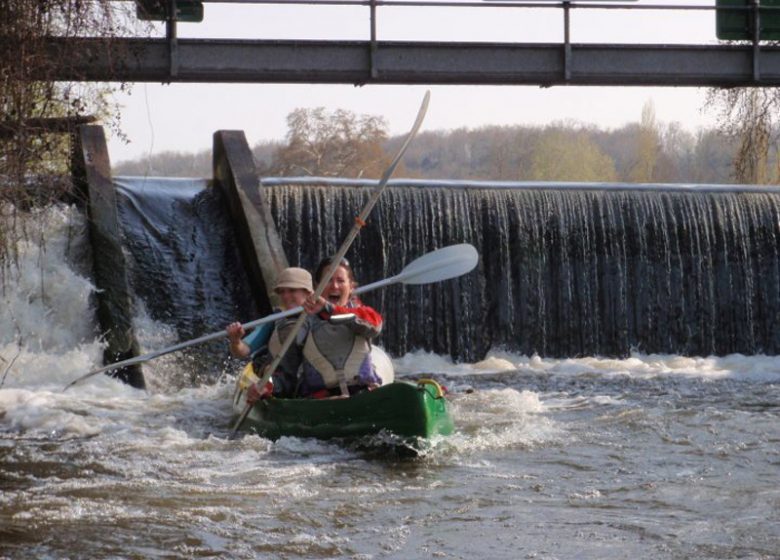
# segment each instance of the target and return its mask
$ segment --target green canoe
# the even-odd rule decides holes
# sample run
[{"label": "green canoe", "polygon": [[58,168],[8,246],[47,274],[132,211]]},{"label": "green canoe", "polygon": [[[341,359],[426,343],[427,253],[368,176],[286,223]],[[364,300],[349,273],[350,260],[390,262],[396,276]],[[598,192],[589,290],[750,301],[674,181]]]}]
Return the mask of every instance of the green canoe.
[{"label": "green canoe", "polygon": [[[276,439],[283,436],[310,437],[323,439],[334,438],[350,438],[376,434],[383,430],[404,438],[428,438],[435,435],[447,435],[453,432],[453,421],[441,388],[434,380],[423,379],[416,383],[402,382],[393,382],[371,391],[366,391],[344,399],[284,399],[274,398],[257,401],[242,424],[242,429],[254,431],[265,438]],[[237,385],[233,403],[234,417],[233,422],[240,416],[245,407],[245,392],[251,380],[243,373]]]}]

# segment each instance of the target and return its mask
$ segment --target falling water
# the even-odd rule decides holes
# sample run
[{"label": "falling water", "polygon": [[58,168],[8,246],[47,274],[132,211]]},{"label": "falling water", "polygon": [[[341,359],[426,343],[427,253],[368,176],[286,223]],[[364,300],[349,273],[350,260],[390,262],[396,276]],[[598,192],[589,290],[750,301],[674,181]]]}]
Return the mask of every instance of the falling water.
[{"label": "falling water", "polygon": [[[118,178],[116,182],[118,195],[118,208],[129,266],[131,285],[137,305],[145,310],[151,319],[175,329],[178,342],[219,330],[232,321],[248,321],[258,316],[254,298],[235,243],[235,234],[221,190],[208,187],[207,181],[194,179]],[[227,356],[224,340],[187,350],[187,355],[202,363],[204,371],[209,365],[214,366]]]},{"label": "falling water", "polygon": [[[690,355],[775,354],[780,350],[780,194],[776,190],[613,186],[561,186],[517,184],[398,182],[387,189],[348,255],[363,283],[398,273],[406,262],[435,248],[454,243],[473,243],[482,257],[477,271],[462,279],[425,287],[393,287],[365,298],[384,313],[386,322],[382,343],[397,356],[417,347],[471,361],[481,358],[493,345],[519,352],[553,357],[598,355],[626,357],[633,351]],[[271,194],[273,212],[290,261],[312,269],[320,257],[334,252],[370,195],[370,182],[272,179],[263,181]]]}]

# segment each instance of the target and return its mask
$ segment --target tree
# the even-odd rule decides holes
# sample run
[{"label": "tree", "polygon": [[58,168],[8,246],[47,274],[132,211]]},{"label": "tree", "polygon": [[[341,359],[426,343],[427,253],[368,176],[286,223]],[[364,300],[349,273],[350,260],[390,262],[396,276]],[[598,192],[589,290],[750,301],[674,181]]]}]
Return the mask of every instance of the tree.
[{"label": "tree", "polygon": [[265,176],[270,175],[273,164],[274,155],[283,145],[282,141],[269,140],[257,142],[252,148],[252,153],[259,176]]},{"label": "tree", "polygon": [[0,272],[4,271],[8,255],[13,253],[18,231],[14,226],[18,209],[58,200],[71,186],[70,182],[62,179],[68,167],[70,154],[67,134],[52,133],[53,123],[65,133],[69,126],[78,122],[74,117],[89,115],[106,118],[109,125],[118,131],[118,115],[111,97],[117,86],[77,82],[71,83],[56,82],[53,77],[57,69],[70,64],[68,52],[53,52],[47,45],[47,38],[56,37],[70,38],[88,36],[107,40],[142,29],[131,14],[131,4],[104,0],[2,0],[0,4]]},{"label": "tree", "polygon": [[116,90],[114,86],[84,82],[66,83],[44,78],[70,62],[68,52],[54,52],[46,46],[46,38],[90,36],[101,38],[107,42],[113,38],[141,28],[129,11],[129,6],[107,0],[4,0],[0,5],[0,175],[4,178],[3,198],[13,201],[25,193],[19,189],[28,183],[31,173],[63,172],[67,168],[68,152],[62,134],[50,134],[45,126],[47,119],[57,118],[67,121],[68,117],[95,115],[105,119],[116,128],[119,114],[112,102],[111,94]]},{"label": "tree", "polygon": [[163,151],[147,157],[132,161],[123,161],[113,165],[112,172],[117,175],[163,176],[206,177],[210,176],[212,172],[212,151],[208,149],[193,153],[188,153],[172,151]]},{"label": "tree", "polygon": [[698,183],[727,183],[734,176],[732,163],[734,159],[735,150],[732,144],[735,139],[728,137],[724,138],[718,130],[701,130],[697,136],[693,154],[692,181]]},{"label": "tree", "polygon": [[632,182],[647,183],[655,180],[655,170],[660,150],[660,137],[652,101],[647,101],[643,107],[639,130],[635,142],[635,150],[633,160],[629,170],[628,180]]},{"label": "tree", "polygon": [[[419,134],[406,152],[402,174],[407,177],[458,180],[525,180],[537,177],[555,177],[554,171],[541,171],[543,143],[563,142],[566,151],[575,153],[584,160],[603,158],[592,174],[587,167],[578,168],[576,157],[574,163],[548,155],[550,169],[561,165],[572,180],[607,180],[628,181],[635,162],[641,134],[641,123],[635,122],[613,130],[602,129],[571,123],[545,128],[526,126],[490,126],[473,129],[426,131]],[[679,123],[658,123],[659,143],[652,181],[671,183],[732,183],[732,162],[737,141],[713,129],[699,130],[694,134],[682,128]],[[148,159],[117,163],[115,172],[125,174],[160,174],[174,176],[208,175],[209,151],[194,154],[163,153]],[[259,175],[266,176],[277,174],[279,165],[274,157],[289,145],[287,141],[268,140],[257,143],[252,150]],[[395,154],[406,136],[395,136],[383,142],[384,153]],[[548,138],[553,131],[566,139],[558,140]],[[770,151],[769,169],[778,162]],[[303,174],[298,168],[291,173]],[[531,170],[535,161],[536,171]]]},{"label": "tree", "polygon": [[665,126],[661,133],[661,152],[656,166],[654,180],[667,183],[678,182],[693,182],[693,161],[696,144],[695,137],[689,132],[683,129],[679,122],[672,122]]},{"label": "tree", "polygon": [[615,181],[617,177],[613,160],[598,147],[585,130],[568,131],[559,127],[551,127],[544,130],[534,149],[531,164],[531,180],[550,181],[575,181],[579,182],[598,181]]},{"label": "tree", "polygon": [[770,176],[768,163],[771,144],[777,142],[772,137],[771,132],[775,127],[776,119],[775,115],[780,107],[780,88],[732,88],[730,89],[709,89],[707,97],[707,105],[718,111],[718,127],[723,133],[737,141],[737,147],[733,162],[734,177],[738,183],[765,184],[778,178]]},{"label": "tree", "polygon": [[389,163],[382,146],[388,136],[386,122],[380,116],[362,115],[358,116],[350,111],[339,109],[328,113],[324,107],[312,109],[297,108],[287,116],[288,130],[286,144],[276,151],[270,173],[280,175],[294,175],[379,178]]}]

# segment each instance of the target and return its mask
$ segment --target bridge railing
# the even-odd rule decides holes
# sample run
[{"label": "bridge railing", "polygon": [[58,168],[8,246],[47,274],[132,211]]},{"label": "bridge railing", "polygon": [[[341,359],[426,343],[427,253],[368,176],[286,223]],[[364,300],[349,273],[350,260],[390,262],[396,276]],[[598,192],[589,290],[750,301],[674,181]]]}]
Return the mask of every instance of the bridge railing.
[{"label": "bridge railing", "polygon": [[[236,5],[264,7],[265,11],[246,19],[253,22],[246,38],[259,39],[300,39],[323,38],[341,40],[397,40],[465,42],[479,41],[517,43],[556,42],[650,44],[714,44],[721,40],[741,40],[755,42],[780,39],[780,0],[690,0],[686,3],[667,0],[319,0],[178,0],[209,5],[202,25],[188,26],[181,36],[203,37],[203,32],[212,37],[224,36],[225,16],[221,16],[217,32],[209,13],[223,14],[228,7],[235,13]],[[292,16],[284,25],[271,29],[263,26],[263,15],[281,9]],[[313,34],[311,25],[304,25],[308,18],[321,18],[324,13],[328,21],[317,21],[324,29]],[[235,29],[241,29],[246,22],[235,21]],[[301,26],[305,29],[302,35],[297,32]],[[228,31],[229,38],[238,37]],[[157,0],[163,3],[173,0]]]}]

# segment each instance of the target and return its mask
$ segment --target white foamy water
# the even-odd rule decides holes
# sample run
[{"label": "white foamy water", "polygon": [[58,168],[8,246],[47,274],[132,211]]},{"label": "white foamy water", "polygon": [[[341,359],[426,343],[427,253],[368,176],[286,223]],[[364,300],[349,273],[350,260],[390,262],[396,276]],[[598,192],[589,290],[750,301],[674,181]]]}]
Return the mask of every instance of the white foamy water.
[{"label": "white foamy water", "polygon": [[[58,433],[89,435],[97,432],[77,412],[63,408],[72,398],[59,396],[64,381],[93,367],[102,354],[102,347],[96,335],[91,297],[95,287],[84,274],[76,271],[87,269],[89,253],[84,218],[75,208],[63,206],[32,214],[19,213],[17,235],[19,239],[17,260],[4,271],[0,310],[0,379],[0,408],[4,427],[18,432],[44,435]],[[107,379],[100,379],[92,391],[117,384]]]},{"label": "white foamy water", "polygon": [[780,359],[776,356],[747,356],[736,354],[720,357],[688,357],[676,355],[645,354],[635,353],[624,359],[593,357],[558,359],[540,357],[536,355],[529,357],[494,349],[485,359],[473,364],[453,363],[451,359],[421,351],[409,353],[395,362],[400,376],[432,372],[446,373],[449,377],[491,375],[510,372],[514,373],[541,374],[567,376],[596,376],[611,377],[626,376],[649,379],[666,376],[675,376],[708,379],[727,379],[762,382],[780,382]]},{"label": "white foamy water", "polygon": [[[775,358],[762,356],[690,357],[635,354],[623,360],[592,357],[559,360],[494,351],[479,363],[457,364],[446,358],[417,351],[394,361],[400,377],[433,373],[448,387],[457,433],[432,441],[421,459],[403,460],[369,444],[286,438],[273,442],[254,435],[228,440],[232,371],[221,382],[186,382],[199,376],[202,365],[185,356],[167,356],[144,366],[149,391],[137,391],[101,374],[63,393],[62,386],[99,364],[102,347],[93,324],[83,219],[72,209],[58,207],[45,216],[46,250],[32,238],[21,247],[19,273],[5,284],[0,317],[0,372],[6,373],[0,399],[0,558],[193,558],[475,558],[488,554],[493,558],[774,558],[780,546],[777,518],[780,402],[780,369]],[[135,324],[142,347],[149,351],[176,341],[175,330],[154,320],[140,305]]]},{"label": "white foamy water", "polygon": [[[6,267],[2,279],[3,285],[0,291],[0,342],[5,345],[16,343],[30,350],[49,353],[66,351],[80,344],[90,343],[96,338],[89,297],[94,290],[92,283],[82,272],[89,264],[89,250],[84,219],[75,208],[61,206],[31,214],[19,213],[16,235],[20,237],[14,262]],[[8,360],[8,348],[3,348],[3,358]],[[8,213],[10,209],[6,207],[0,211]]]}]

